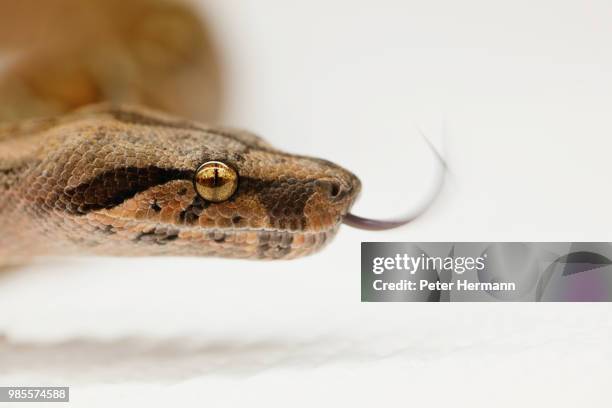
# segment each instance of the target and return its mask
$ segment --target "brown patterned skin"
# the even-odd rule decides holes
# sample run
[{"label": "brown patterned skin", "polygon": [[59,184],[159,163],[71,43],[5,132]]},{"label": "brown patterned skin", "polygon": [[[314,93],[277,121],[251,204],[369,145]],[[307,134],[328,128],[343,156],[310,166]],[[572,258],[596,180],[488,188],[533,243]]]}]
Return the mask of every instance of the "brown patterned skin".
[{"label": "brown patterned skin", "polygon": [[[293,258],[312,253],[323,246],[334,235],[360,189],[360,182],[353,174],[325,160],[288,154],[275,149],[258,137],[245,131],[210,127],[136,106],[98,105],[57,117],[17,122],[0,125],[0,256],[41,254],[166,255],[183,255],[270,259]],[[197,195],[193,183],[194,172],[203,163],[210,160],[222,161],[235,169],[239,176],[238,190],[229,200],[219,203],[206,202]]]},{"label": "brown patterned skin", "polygon": [[[299,257],[319,249],[334,235],[361,187],[356,177],[328,161],[282,153],[248,132],[207,126],[197,122],[217,121],[222,107],[222,70],[218,54],[200,11],[178,0],[22,0],[0,2],[0,51],[17,57],[0,75],[0,262],[38,254],[69,255],[210,255],[226,257],[274,259]],[[205,202],[195,191],[193,181],[195,169],[210,159],[224,162],[238,172],[238,187],[232,198],[220,203]]]}]

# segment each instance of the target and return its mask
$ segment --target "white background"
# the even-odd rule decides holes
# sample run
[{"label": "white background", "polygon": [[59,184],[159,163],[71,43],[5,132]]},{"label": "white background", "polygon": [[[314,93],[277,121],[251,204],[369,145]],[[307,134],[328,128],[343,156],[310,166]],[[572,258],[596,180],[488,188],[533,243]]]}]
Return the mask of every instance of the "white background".
[{"label": "white background", "polygon": [[118,406],[185,406],[201,400],[212,406],[303,406],[319,405],[365,406],[404,405],[427,406],[605,406],[610,367],[612,327],[609,304],[360,304],[360,241],[612,241],[609,149],[612,126],[612,3],[606,0],[539,1],[358,1],[208,0],[201,2],[223,50],[229,90],[225,122],[258,132],[282,149],[331,159],[354,171],[363,180],[363,195],[353,210],[362,216],[389,217],[417,208],[435,180],[435,162],[416,129],[422,129],[448,159],[451,175],[441,198],[426,215],[410,226],[381,234],[344,228],[321,254],[291,262],[255,262],[209,259],[99,259],[65,262],[43,261],[0,279],[0,384],[71,384],[73,406]]}]

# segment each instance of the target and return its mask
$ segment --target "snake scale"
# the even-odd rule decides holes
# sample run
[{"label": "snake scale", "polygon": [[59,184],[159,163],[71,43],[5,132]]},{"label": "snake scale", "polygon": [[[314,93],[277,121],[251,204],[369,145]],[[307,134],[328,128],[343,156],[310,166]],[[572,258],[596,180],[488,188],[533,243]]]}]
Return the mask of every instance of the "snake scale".
[{"label": "snake scale", "polygon": [[[216,51],[201,14],[185,3],[171,0],[51,0],[43,1],[1,2],[0,45],[6,54],[15,56],[0,79],[0,257],[43,255],[183,255],[270,259],[294,258],[312,253],[330,241],[343,221],[350,219],[349,211],[360,190],[358,177],[330,161],[281,152],[251,132],[203,124],[217,119],[222,95],[221,72]],[[360,218],[352,216],[355,225]]]}]

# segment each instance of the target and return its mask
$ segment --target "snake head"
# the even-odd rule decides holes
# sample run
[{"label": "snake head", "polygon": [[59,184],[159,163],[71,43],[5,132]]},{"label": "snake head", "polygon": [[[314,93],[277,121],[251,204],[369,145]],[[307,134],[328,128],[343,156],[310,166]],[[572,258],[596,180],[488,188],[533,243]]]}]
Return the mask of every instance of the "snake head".
[{"label": "snake head", "polygon": [[[360,182],[352,173],[328,161],[281,152],[253,134],[235,129],[209,127],[141,108],[101,106],[80,111],[49,130],[39,166],[46,169],[34,174],[27,196],[35,196],[38,205],[59,223],[70,224],[45,233],[53,233],[56,241],[66,241],[95,253],[126,255],[182,255],[272,259],[293,258],[314,252],[329,241],[350,209],[360,189]],[[235,186],[212,198],[201,186],[215,188],[235,181]],[[214,166],[201,173],[202,165],[210,162],[219,163],[229,169],[218,172]]]}]

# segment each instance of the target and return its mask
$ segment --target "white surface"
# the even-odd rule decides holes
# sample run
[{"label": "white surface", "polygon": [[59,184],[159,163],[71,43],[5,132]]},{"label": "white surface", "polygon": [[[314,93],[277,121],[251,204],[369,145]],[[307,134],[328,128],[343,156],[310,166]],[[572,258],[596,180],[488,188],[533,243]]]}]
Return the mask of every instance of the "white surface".
[{"label": "white surface", "polygon": [[443,196],[425,217],[401,230],[377,234],[343,228],[334,242],[319,255],[297,261],[270,263],[206,259],[94,260],[33,266],[0,279],[0,331],[7,336],[0,344],[0,384],[71,384],[73,406],[187,406],[202,400],[212,406],[310,406],[314,403],[353,406],[415,405],[420,406],[607,406],[606,389],[611,357],[610,304],[360,304],[359,250],[361,241],[554,240],[612,241],[609,176],[612,93],[612,4],[607,1],[354,1],[210,0],[203,3],[224,46],[230,89],[227,123],[255,130],[283,149],[332,159],[359,174],[365,187],[354,212],[371,216],[390,216],[417,207],[434,177],[434,161],[417,132],[419,126],[446,154],[452,174]]}]

